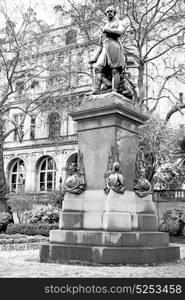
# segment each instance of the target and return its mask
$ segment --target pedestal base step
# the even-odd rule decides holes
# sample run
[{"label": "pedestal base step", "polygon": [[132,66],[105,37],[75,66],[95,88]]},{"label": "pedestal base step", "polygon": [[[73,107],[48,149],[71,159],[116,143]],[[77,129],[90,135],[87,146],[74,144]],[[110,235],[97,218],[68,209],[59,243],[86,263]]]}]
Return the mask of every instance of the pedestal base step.
[{"label": "pedestal base step", "polygon": [[49,241],[52,243],[57,243],[74,245],[99,246],[107,247],[111,246],[116,247],[140,247],[169,246],[169,234],[164,232],[148,232],[143,231],[139,232],[122,232],[110,231],[76,230],[50,230],[50,237]]},{"label": "pedestal base step", "polygon": [[180,251],[179,247],[170,246],[160,247],[105,247],[97,246],[71,245],[62,244],[42,243],[40,250],[40,262],[51,262],[58,263],[74,261],[79,261],[103,264],[121,264],[125,265],[136,264],[158,264],[164,262],[169,262],[180,259]]}]

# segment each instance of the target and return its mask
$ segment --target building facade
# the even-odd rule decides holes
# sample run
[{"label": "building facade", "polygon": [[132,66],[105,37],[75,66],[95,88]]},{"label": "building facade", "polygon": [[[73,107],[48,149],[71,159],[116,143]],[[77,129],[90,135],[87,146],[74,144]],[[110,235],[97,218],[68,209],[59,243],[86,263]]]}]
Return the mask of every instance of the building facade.
[{"label": "building facade", "polygon": [[[18,129],[13,131],[6,139],[4,145],[4,165],[7,182],[9,189],[12,194],[16,193],[40,194],[60,189],[66,176],[66,168],[69,164],[77,159],[78,143],[76,124],[69,115],[66,103],[68,103],[69,98],[75,101],[82,98],[85,91],[90,91],[90,83],[89,78],[81,77],[78,78],[78,85],[73,84],[72,88],[58,89],[56,84],[53,95],[50,94],[52,104],[48,100],[48,105],[41,109],[33,109],[33,113],[25,114],[19,108],[25,108],[27,96],[32,97],[38,97],[43,91],[50,89],[50,85],[55,85],[56,72],[52,79],[52,84],[50,72],[46,71],[42,76],[33,79],[33,84],[26,88],[26,77],[15,83],[18,87],[17,92],[9,99],[8,103],[12,109],[9,110],[8,121],[5,130],[11,130],[12,124],[17,125],[21,124]],[[73,57],[73,62],[76,58],[80,46],[74,48],[74,45],[80,44],[76,37],[76,32],[67,26],[48,30],[46,44],[41,45],[39,51],[39,63],[43,63],[46,67],[46,62],[52,58],[56,60],[62,55],[64,59],[69,58],[69,55]],[[32,59],[25,59],[20,67],[20,72],[26,67],[30,67]],[[64,77],[66,71],[66,76],[65,81],[68,81],[67,72],[65,68],[69,66],[67,61],[63,66],[63,72],[60,77]],[[57,105],[55,106],[55,99],[56,97]],[[65,105],[61,104],[65,101]],[[48,35],[50,39],[48,42]]]},{"label": "building facade", "polygon": [[[12,108],[9,113],[8,118],[10,121],[7,126],[7,129],[11,129],[12,123],[15,125],[21,124],[18,130],[13,131],[6,139],[4,145],[4,162],[5,172],[9,189],[12,194],[22,193],[33,194],[42,194],[61,189],[66,176],[66,170],[71,162],[76,161],[78,149],[78,140],[76,124],[69,115],[69,111],[74,108],[74,103],[81,103],[85,95],[89,93],[92,89],[92,71],[88,62],[96,50],[94,46],[88,43],[78,29],[71,25],[64,25],[57,28],[50,28],[39,47],[38,54],[38,63],[46,68],[50,63],[50,69],[42,73],[42,76],[33,76],[33,81],[27,86],[27,77],[23,76],[16,83],[17,92],[9,98],[9,104]],[[53,88],[53,93],[48,97],[47,104],[40,110],[36,107],[33,112],[26,115],[19,108],[24,107],[28,96],[34,98],[38,97],[44,91],[48,91]],[[33,63],[34,58],[30,58],[28,52],[20,65],[20,72],[26,68],[30,68]],[[136,66],[132,59],[128,59],[127,71],[131,71],[133,81],[136,77]]]}]

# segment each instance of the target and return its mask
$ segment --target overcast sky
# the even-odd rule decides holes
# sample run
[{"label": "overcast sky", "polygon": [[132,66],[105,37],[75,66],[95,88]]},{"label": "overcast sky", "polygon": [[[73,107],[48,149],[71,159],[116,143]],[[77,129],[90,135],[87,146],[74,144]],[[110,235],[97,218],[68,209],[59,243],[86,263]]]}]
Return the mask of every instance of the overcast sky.
[{"label": "overcast sky", "polygon": [[[15,14],[16,8],[17,6],[17,9],[22,8],[31,7],[36,11],[38,19],[41,19],[45,21],[48,25],[52,25],[54,22],[55,18],[55,14],[53,8],[55,5],[60,4],[64,2],[64,0],[60,1],[62,0],[0,0],[0,6],[6,7],[9,13],[7,14],[10,15]],[[0,23],[1,25],[1,21],[0,19]]]}]

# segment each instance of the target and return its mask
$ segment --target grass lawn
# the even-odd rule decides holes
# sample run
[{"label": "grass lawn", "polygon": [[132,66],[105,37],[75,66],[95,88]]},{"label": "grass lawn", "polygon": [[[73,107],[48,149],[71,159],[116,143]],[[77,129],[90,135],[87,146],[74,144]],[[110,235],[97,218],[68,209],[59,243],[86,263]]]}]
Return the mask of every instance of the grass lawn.
[{"label": "grass lawn", "polygon": [[0,278],[71,278],[90,278],[90,277],[94,278],[98,277],[105,278],[149,278],[153,277],[158,278],[185,278],[185,237],[170,237],[170,244],[180,246],[180,260],[178,261],[152,266],[144,265],[140,266],[122,265],[94,265],[82,263],[76,263],[74,262],[70,264],[65,263],[61,264],[51,263],[40,263],[39,258],[39,249],[13,250],[0,251]]}]

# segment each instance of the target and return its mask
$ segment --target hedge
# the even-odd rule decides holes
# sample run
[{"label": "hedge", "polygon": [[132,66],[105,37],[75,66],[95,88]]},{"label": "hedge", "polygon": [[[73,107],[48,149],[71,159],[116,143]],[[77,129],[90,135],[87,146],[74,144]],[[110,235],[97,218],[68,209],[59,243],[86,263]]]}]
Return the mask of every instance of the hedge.
[{"label": "hedge", "polygon": [[6,231],[6,234],[12,235],[13,234],[22,234],[32,236],[36,235],[49,236],[49,231],[54,229],[58,229],[59,227],[58,223],[52,224],[24,224],[18,223],[20,224],[9,224]]},{"label": "hedge", "polygon": [[12,235],[4,234],[0,234],[0,249],[1,251],[5,251],[16,250],[16,251],[23,250],[28,250],[39,249],[40,245],[41,242],[48,241],[48,237],[42,236],[40,235],[30,236],[23,234],[10,234]]},{"label": "hedge", "polygon": [[0,234],[0,245],[9,244],[14,244],[29,243],[33,243],[43,241],[47,239],[47,237],[39,236],[33,236],[19,235],[19,237],[18,237],[15,235],[7,235],[7,237],[3,237],[3,239]]},{"label": "hedge", "polygon": [[11,239],[13,238],[16,239],[29,237],[27,235],[23,234],[14,234],[13,236],[5,233],[1,233],[0,235],[0,239]]},{"label": "hedge", "polygon": [[33,250],[38,249],[40,248],[40,244],[37,242],[33,242],[35,243],[26,243],[12,244],[8,244],[0,245],[0,250],[3,251],[12,251],[29,250]]}]

